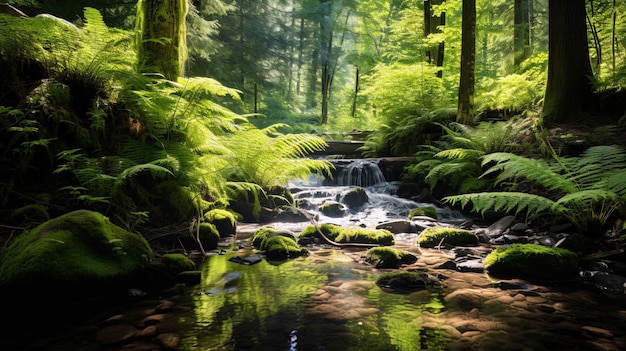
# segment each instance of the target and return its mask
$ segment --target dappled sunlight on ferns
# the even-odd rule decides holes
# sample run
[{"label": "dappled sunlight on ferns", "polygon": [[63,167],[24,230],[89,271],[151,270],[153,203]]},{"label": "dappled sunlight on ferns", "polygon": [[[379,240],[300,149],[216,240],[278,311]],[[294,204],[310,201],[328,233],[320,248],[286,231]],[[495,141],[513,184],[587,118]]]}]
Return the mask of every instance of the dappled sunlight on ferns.
[{"label": "dappled sunlight on ferns", "polygon": [[514,190],[521,182],[530,182],[537,194],[512,191],[508,192],[487,192],[449,196],[444,199],[452,204],[458,204],[464,207],[471,205],[472,210],[481,213],[493,211],[518,214],[522,213],[531,218],[538,213],[547,212],[563,217],[575,225],[579,231],[584,233],[597,230],[606,224],[616,211],[626,212],[626,150],[618,146],[595,146],[588,149],[579,157],[555,157],[553,161],[537,160],[508,153],[495,153],[483,157],[483,165],[490,165],[483,175],[496,175],[495,184],[508,185],[509,190]]}]

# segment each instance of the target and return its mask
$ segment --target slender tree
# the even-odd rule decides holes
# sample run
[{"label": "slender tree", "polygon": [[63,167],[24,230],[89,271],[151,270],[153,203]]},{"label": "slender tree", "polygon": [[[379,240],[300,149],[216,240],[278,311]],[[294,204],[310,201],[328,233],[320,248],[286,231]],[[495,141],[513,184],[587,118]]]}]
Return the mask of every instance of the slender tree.
[{"label": "slender tree", "polygon": [[186,41],[185,20],[187,12],[187,0],[139,0],[137,7],[138,64],[142,72],[157,72],[163,74],[166,79],[175,80],[181,75],[187,55]]},{"label": "slender tree", "polygon": [[474,120],[474,108],[475,70],[475,57],[476,17],[476,0],[463,0],[462,9],[462,36],[461,59],[461,68],[457,115],[457,122],[465,124],[472,124]]},{"label": "slender tree", "polygon": [[590,62],[587,38],[585,0],[549,0],[549,48],[548,77],[542,114],[544,124],[549,125],[557,123],[570,122],[582,119],[583,113],[587,108],[591,99],[593,74]]},{"label": "slender tree", "polygon": [[515,0],[514,5],[514,64],[517,68],[530,54],[531,48],[530,42],[532,23],[532,0]]},{"label": "slender tree", "polygon": [[[432,34],[442,33],[440,26],[445,25],[445,12],[439,11],[434,11],[433,5],[441,5],[444,0],[424,0],[424,33],[426,37]],[[429,45],[426,54],[428,63],[441,67],[443,66],[444,54],[444,41],[440,41],[435,45]],[[437,73],[437,77],[442,77],[443,70],[439,69]]]}]

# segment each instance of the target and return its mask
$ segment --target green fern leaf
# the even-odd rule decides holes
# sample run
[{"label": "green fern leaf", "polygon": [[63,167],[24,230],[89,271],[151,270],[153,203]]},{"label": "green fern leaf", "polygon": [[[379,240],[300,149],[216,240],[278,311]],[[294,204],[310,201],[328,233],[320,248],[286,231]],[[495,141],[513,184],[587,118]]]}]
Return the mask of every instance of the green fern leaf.
[{"label": "green fern leaf", "polygon": [[520,179],[526,179],[546,188],[555,191],[560,191],[566,193],[577,191],[576,185],[569,179],[558,173],[545,161],[532,159],[527,158],[510,153],[504,153],[500,152],[486,155],[482,158],[482,165],[486,166],[490,164],[495,163],[484,172],[482,177],[499,172],[495,182],[497,184],[507,181],[516,181]]},{"label": "green fern leaf", "polygon": [[468,205],[472,206],[471,210],[483,214],[489,210],[500,211],[506,213],[516,213],[524,212],[531,216],[537,213],[546,211],[559,210],[563,207],[546,197],[533,194],[514,192],[484,192],[482,193],[464,194],[445,197],[442,201],[455,205],[460,204],[463,209]]}]

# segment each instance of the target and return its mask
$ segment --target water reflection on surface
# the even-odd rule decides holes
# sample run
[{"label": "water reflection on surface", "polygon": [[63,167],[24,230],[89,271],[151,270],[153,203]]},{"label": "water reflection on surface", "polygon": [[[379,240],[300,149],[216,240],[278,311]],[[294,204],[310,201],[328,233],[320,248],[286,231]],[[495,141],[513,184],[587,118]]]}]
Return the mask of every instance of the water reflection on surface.
[{"label": "water reflection on surface", "polygon": [[233,254],[211,256],[203,266],[203,281],[193,294],[190,302],[193,306],[186,315],[179,318],[183,332],[181,350],[376,350],[414,350],[428,345],[430,350],[444,349],[440,334],[435,330],[422,328],[422,310],[435,314],[443,308],[436,291],[422,291],[409,294],[396,294],[383,291],[375,284],[376,274],[338,250],[328,250],[314,253],[308,257],[275,264],[265,261],[249,266],[242,265],[228,261]]}]

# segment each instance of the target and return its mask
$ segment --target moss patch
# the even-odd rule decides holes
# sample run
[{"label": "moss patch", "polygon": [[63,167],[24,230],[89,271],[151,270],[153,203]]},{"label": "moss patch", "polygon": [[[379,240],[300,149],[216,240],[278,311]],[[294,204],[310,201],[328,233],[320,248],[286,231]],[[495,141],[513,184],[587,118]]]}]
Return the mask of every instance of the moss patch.
[{"label": "moss patch", "polygon": [[398,250],[390,247],[376,247],[368,250],[365,257],[366,262],[375,263],[377,268],[398,268],[402,265],[415,263],[417,260],[417,256],[410,252],[402,250]]},{"label": "moss patch", "polygon": [[[319,226],[321,232],[325,234],[329,239],[338,243],[357,243],[376,244],[384,246],[390,246],[394,244],[394,236],[390,231],[383,229],[346,228],[333,224],[323,224]],[[318,237],[319,235],[315,227],[311,225],[305,228],[301,234],[301,237]]]},{"label": "moss patch", "polygon": [[213,209],[206,212],[204,216],[205,221],[214,225],[218,231],[219,235],[223,237],[234,235],[236,231],[236,223],[237,219],[234,214],[226,210],[222,209]]},{"label": "moss patch", "polygon": [[532,244],[514,244],[508,247],[499,247],[492,251],[484,260],[484,266],[488,274],[492,277],[500,279],[508,279],[519,278],[531,281],[544,282],[549,282],[568,281],[578,278],[579,268],[577,254],[565,249]]},{"label": "moss patch", "polygon": [[418,238],[418,243],[421,247],[432,248],[442,244],[454,246],[474,246],[478,244],[479,240],[478,236],[472,232],[467,230],[451,228],[444,228],[438,227],[436,228],[427,228],[421,232]]},{"label": "moss patch", "polygon": [[411,210],[408,216],[409,220],[410,219],[417,216],[426,216],[435,219],[437,219],[437,215],[436,208],[431,206],[426,206],[417,208]]},{"label": "moss patch", "polygon": [[173,272],[178,273],[185,271],[195,270],[195,263],[185,255],[178,253],[173,253],[171,254],[166,254],[162,256],[163,263],[165,267]]},{"label": "moss patch", "polygon": [[199,238],[202,244],[203,248],[209,250],[217,248],[220,237],[220,233],[215,225],[211,223],[201,222],[199,225]]},{"label": "moss patch", "polygon": [[45,289],[58,288],[67,284],[81,285],[87,283],[115,280],[128,276],[142,268],[152,257],[152,251],[145,239],[140,235],[129,232],[111,223],[108,218],[99,213],[86,210],[78,210],[48,221],[30,231],[22,233],[14,239],[0,257],[0,286],[42,286],[52,284]]},{"label": "moss patch", "polygon": [[297,244],[294,235],[286,231],[275,230],[277,229],[269,227],[258,229],[250,239],[254,247],[258,249],[266,252],[266,256],[268,260],[282,260],[308,255],[308,251]]}]

